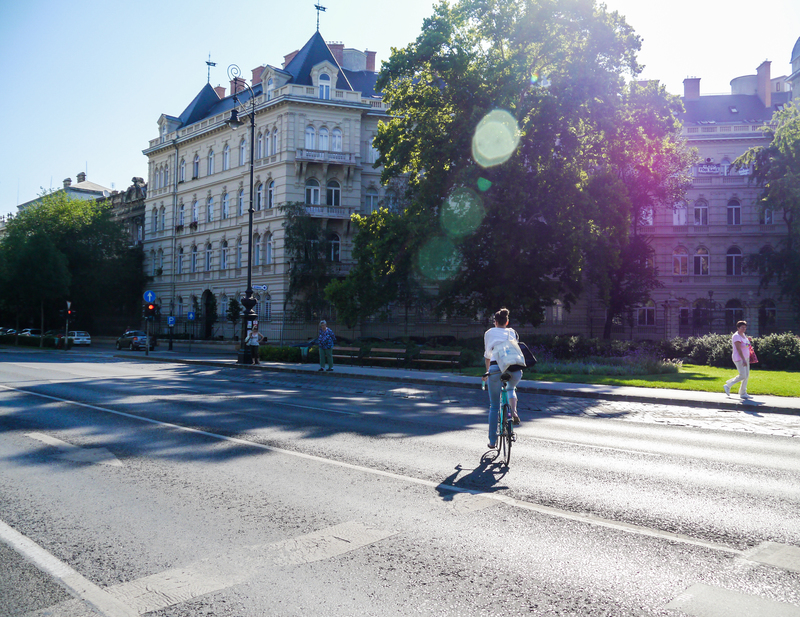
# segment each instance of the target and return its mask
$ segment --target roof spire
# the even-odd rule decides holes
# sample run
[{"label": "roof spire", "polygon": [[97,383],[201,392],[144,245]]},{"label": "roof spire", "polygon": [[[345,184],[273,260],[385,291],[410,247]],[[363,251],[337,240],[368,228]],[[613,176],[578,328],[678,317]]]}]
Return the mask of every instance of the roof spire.
[{"label": "roof spire", "polygon": [[315,9],[317,10],[317,32],[319,32],[319,16],[320,12],[324,12],[326,11],[326,7],[321,6],[319,2],[315,5]]},{"label": "roof spire", "polygon": [[216,63],[211,61],[211,56],[209,52],[209,58],[207,62],[206,60],[206,63],[208,67],[208,74],[207,83],[210,83],[210,68],[217,65],[216,64]]}]

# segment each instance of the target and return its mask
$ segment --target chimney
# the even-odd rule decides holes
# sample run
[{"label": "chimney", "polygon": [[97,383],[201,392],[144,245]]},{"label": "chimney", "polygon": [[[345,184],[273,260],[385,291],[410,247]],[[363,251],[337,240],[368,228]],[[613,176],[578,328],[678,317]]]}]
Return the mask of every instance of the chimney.
[{"label": "chimney", "polygon": [[72,182],[71,178],[68,178],[63,180],[63,184],[64,188],[67,188],[71,186]]},{"label": "chimney", "polygon": [[771,108],[771,80],[770,73],[771,61],[766,60],[757,68],[757,91],[759,97],[766,108]]},{"label": "chimney", "polygon": [[261,82],[262,75],[266,68],[264,65],[252,69],[252,76],[251,85],[254,86]]},{"label": "chimney", "polygon": [[700,97],[700,78],[693,77],[684,79],[684,100],[698,100]]},{"label": "chimney", "polygon": [[225,98],[226,92],[226,88],[218,85],[219,86],[214,87],[214,89],[219,98],[221,99]]},{"label": "chimney", "polygon": [[366,61],[366,70],[371,72],[375,72],[376,56],[376,51],[366,51],[367,60]]},{"label": "chimney", "polygon": [[299,50],[295,50],[289,54],[284,56],[283,68],[287,68],[286,67],[294,58],[299,52]]},{"label": "chimney", "polygon": [[245,79],[241,77],[237,77],[230,81],[231,94],[237,94],[245,89]]},{"label": "chimney", "polygon": [[328,46],[331,52],[339,66],[344,66],[344,43],[328,43]]},{"label": "chimney", "polygon": [[78,183],[82,183],[86,181],[86,173],[82,172],[79,172],[77,175],[77,181]]}]

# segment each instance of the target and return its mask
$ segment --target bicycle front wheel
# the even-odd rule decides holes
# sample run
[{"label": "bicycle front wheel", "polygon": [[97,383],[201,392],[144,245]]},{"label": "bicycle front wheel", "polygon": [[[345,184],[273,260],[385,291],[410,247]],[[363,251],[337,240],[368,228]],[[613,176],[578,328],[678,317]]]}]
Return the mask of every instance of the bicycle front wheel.
[{"label": "bicycle front wheel", "polygon": [[506,466],[509,466],[511,456],[512,438],[513,427],[511,418],[510,409],[508,404],[503,404],[501,412],[501,427],[502,425],[501,435],[497,438],[500,440],[499,447],[504,462]]}]

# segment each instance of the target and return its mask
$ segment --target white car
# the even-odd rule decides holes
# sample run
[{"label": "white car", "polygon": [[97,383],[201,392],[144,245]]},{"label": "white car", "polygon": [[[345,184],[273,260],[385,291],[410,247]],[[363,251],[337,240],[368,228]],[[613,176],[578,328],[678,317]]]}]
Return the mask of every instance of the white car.
[{"label": "white car", "polygon": [[82,331],[70,331],[68,334],[68,338],[72,339],[75,346],[82,345],[91,346],[91,338],[88,332]]}]

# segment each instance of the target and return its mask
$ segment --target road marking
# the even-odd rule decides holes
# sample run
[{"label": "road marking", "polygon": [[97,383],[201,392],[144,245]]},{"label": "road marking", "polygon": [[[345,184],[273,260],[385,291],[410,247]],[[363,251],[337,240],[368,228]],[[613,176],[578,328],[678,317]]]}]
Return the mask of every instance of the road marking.
[{"label": "road marking", "polygon": [[103,464],[121,467],[124,465],[105,447],[91,448],[82,448],[48,435],[35,432],[26,434],[26,436],[57,448],[60,452],[57,456],[61,459],[84,463],[95,464]]},{"label": "road marking", "polygon": [[571,441],[557,439],[545,438],[527,435],[523,432],[522,434],[525,434],[526,439],[530,437],[531,439],[561,445],[569,445],[586,448],[626,453],[645,456],[658,457],[663,457],[663,454],[630,449],[595,445]]},{"label": "road marking", "polygon": [[800,607],[756,596],[702,584],[695,584],[663,607],[675,610],[697,617],[800,617]]},{"label": "road marking", "polygon": [[774,566],[779,568],[796,572],[800,572],[800,547],[780,544],[772,542],[766,542],[744,553],[744,557],[749,560]]},{"label": "road marking", "polygon": [[84,577],[31,540],[0,520],[0,540],[27,559],[41,570],[57,580],[73,594],[91,605],[107,617],[136,617],[137,612],[124,604]]}]

